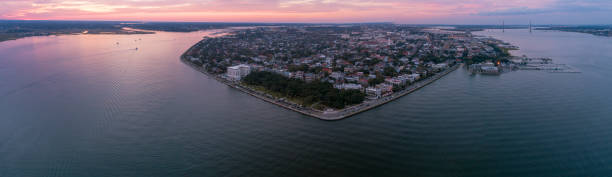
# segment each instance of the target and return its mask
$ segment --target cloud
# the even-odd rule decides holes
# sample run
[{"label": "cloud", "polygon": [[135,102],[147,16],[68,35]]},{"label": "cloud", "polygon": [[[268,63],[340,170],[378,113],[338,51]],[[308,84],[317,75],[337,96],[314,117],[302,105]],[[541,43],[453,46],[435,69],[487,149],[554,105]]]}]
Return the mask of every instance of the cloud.
[{"label": "cloud", "polygon": [[33,3],[32,6],[35,7],[28,12],[35,13],[44,13],[53,11],[58,10],[78,10],[86,12],[101,13],[110,12],[114,12],[118,9],[128,8],[130,6],[124,5],[110,5],[90,2],[88,1],[65,1],[58,3]]},{"label": "cloud", "polygon": [[314,0],[0,0],[0,18],[13,19],[87,20],[186,21],[226,21],[249,22],[359,22],[390,21],[400,23],[454,23],[458,21],[474,23],[489,21],[497,16],[510,16],[539,15],[565,13],[578,13],[582,14],[611,11],[612,1],[608,0],[315,0]]},{"label": "cloud", "polygon": [[520,15],[524,15],[539,14],[555,12],[555,10],[553,9],[544,9],[546,8],[538,9],[523,7],[519,7],[521,8],[516,8],[506,9],[494,11],[489,11],[481,12],[477,13],[477,15],[488,16],[507,16]]},{"label": "cloud", "polygon": [[484,11],[476,13],[476,15],[487,16],[505,16],[528,15],[546,14],[557,13],[589,13],[607,11],[612,11],[612,1],[606,0],[558,0],[546,7],[534,8],[524,7],[508,8],[490,11]]}]

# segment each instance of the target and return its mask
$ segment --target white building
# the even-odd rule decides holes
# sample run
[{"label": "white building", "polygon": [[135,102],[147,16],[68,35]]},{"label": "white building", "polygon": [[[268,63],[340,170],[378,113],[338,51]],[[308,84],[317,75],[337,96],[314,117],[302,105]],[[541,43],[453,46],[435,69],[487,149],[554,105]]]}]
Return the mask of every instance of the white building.
[{"label": "white building", "polygon": [[338,84],[334,85],[334,88],[344,90],[361,90],[364,88],[359,84],[352,84],[348,83],[350,84]]},{"label": "white building", "polygon": [[338,80],[344,77],[344,74],[340,72],[332,72],[330,76],[331,77],[337,80]]},{"label": "white building", "polygon": [[379,88],[373,87],[369,87],[366,89],[366,93],[369,99],[376,99],[380,98],[382,94],[382,90]]},{"label": "white building", "polygon": [[291,75],[291,78],[300,79],[300,80],[304,80],[304,72],[302,71],[297,71],[295,73],[294,71]]},{"label": "white building", "polygon": [[485,63],[480,66],[480,72],[486,74],[499,74],[499,68],[494,65],[493,63],[489,62]]},{"label": "white building", "polygon": [[390,84],[392,85],[401,86],[399,85],[403,85],[407,82],[402,78],[404,77],[396,77],[392,78],[389,78],[385,79],[385,82]]},{"label": "white building", "polygon": [[412,82],[413,82],[419,79],[420,79],[420,74],[411,74],[409,75],[408,76],[408,77],[411,83]]},{"label": "white building", "polygon": [[230,67],[227,68],[227,75],[230,80],[237,81],[241,80],[242,78],[249,74],[251,70],[250,66],[242,64],[239,65]]},{"label": "white building", "polygon": [[198,61],[201,59],[194,57],[190,57],[190,61],[193,62]]},{"label": "white building", "polygon": [[441,64],[437,64],[433,65],[433,68],[436,69],[443,69],[448,68],[448,64],[444,63],[439,63]]}]

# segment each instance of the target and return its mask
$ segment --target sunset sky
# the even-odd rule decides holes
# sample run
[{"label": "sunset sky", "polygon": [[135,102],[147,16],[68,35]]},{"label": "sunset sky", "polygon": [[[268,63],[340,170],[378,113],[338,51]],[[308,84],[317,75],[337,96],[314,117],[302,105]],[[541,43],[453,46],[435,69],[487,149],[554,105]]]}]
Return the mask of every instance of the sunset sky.
[{"label": "sunset sky", "polygon": [[433,0],[278,0],[0,0],[0,19],[53,20],[106,20],[129,21],[190,21],[213,22],[317,22],[339,23],[350,22],[383,22],[431,24],[497,24],[504,20],[509,24],[524,24],[531,20],[540,24],[612,24],[612,0]]}]

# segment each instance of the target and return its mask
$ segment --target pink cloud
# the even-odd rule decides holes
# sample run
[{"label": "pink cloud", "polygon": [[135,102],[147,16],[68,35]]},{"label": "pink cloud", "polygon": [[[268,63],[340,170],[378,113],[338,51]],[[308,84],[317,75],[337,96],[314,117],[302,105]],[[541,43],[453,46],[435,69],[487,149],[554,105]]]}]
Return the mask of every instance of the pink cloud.
[{"label": "pink cloud", "polygon": [[440,21],[451,21],[460,17],[475,20],[492,17],[480,17],[476,15],[485,12],[493,12],[523,8],[538,9],[553,6],[560,1],[573,1],[569,0],[467,0],[460,1],[454,0],[337,0],[5,0],[0,2],[0,18],[9,19],[69,20],[111,20],[134,21],[213,21],[236,22],[364,22],[387,21],[401,23],[417,23],[424,20],[438,19]]}]

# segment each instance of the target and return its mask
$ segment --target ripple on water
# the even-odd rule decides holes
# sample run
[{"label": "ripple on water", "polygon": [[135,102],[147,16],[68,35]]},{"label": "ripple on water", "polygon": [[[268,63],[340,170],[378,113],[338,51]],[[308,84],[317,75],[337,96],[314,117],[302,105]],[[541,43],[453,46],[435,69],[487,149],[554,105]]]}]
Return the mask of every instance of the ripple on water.
[{"label": "ripple on water", "polygon": [[[149,42],[138,43],[140,51],[111,51],[104,43],[113,44],[122,40],[133,41],[131,36],[90,35],[96,44],[78,43],[82,36],[66,36],[55,42],[30,43],[25,39],[1,44],[0,53],[9,53],[10,58],[1,61],[0,89],[16,88],[54,73],[62,73],[49,81],[45,81],[0,99],[0,163],[0,176],[270,176],[609,176],[612,157],[611,104],[609,71],[599,66],[610,66],[612,55],[604,50],[612,46],[604,41],[568,33],[525,35],[509,30],[504,34],[531,56],[552,56],[587,71],[580,74],[554,74],[532,71],[518,71],[495,76],[471,75],[462,68],[411,94],[385,105],[344,120],[330,122],[314,119],[276,106],[230,88],[191,69],[179,61],[177,56],[202,37],[200,33],[161,33],[154,35],[133,35]],[[571,39],[575,46],[593,42],[602,42],[577,51],[569,47],[559,51],[546,43],[558,43],[562,47],[568,45],[566,39]],[[585,64],[570,63],[575,55],[590,55]],[[79,57],[65,57],[72,52],[66,49],[78,50]],[[44,55],[30,52],[34,44]],[[552,38],[548,35],[561,35],[565,38]]]}]

